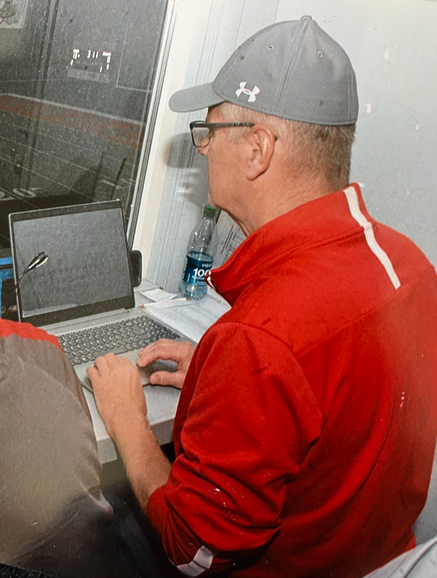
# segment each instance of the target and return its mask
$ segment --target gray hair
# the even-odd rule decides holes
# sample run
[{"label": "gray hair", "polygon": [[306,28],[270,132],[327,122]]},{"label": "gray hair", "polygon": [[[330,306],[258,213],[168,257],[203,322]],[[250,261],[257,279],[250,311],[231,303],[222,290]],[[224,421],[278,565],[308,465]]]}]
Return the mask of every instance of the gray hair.
[{"label": "gray hair", "polygon": [[[339,190],[345,188],[349,183],[351,151],[355,133],[355,124],[337,126],[313,124],[285,119],[256,111],[227,102],[220,105],[220,110],[227,122],[250,122],[267,125],[277,137],[287,144],[290,170],[294,175],[301,175],[308,179],[323,176],[333,190]],[[241,129],[237,130],[231,129],[228,134],[230,139],[237,139],[242,137]]]}]

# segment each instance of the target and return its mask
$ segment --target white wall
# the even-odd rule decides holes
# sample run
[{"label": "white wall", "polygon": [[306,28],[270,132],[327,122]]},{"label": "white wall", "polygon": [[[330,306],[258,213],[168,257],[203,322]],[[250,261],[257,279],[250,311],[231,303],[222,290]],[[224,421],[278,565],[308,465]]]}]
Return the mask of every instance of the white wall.
[{"label": "white wall", "polygon": [[309,14],[344,47],[351,59],[357,75],[360,106],[356,141],[354,145],[351,179],[364,184],[364,195],[371,213],[378,219],[400,230],[415,240],[433,262],[437,266],[437,2],[430,0],[281,0],[277,16],[278,20],[295,19],[304,14]]},{"label": "white wall", "polygon": [[[171,289],[176,289],[183,264],[186,240],[207,198],[207,185],[204,161],[189,143],[188,121],[205,116],[201,113],[175,115],[167,107],[168,99],[174,90],[211,80],[236,46],[258,29],[275,21],[298,18],[308,13],[347,50],[357,74],[360,108],[356,141],[353,149],[352,179],[364,184],[364,192],[369,208],[375,217],[406,233],[418,243],[437,265],[436,225],[437,209],[437,73],[437,0],[175,0],[188,24],[183,27],[178,19],[160,112],[161,120],[154,137],[156,157],[149,169],[150,174],[159,173],[159,178],[145,189],[147,202],[143,204],[143,227],[135,239],[145,258],[147,277]],[[152,226],[144,227],[148,220]]]}]

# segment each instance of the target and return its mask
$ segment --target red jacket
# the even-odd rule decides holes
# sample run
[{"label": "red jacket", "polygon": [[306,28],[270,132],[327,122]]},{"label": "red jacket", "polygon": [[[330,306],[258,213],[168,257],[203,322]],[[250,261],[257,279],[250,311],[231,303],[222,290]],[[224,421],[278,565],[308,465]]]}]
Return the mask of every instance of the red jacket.
[{"label": "red jacket", "polygon": [[361,577],[414,545],[412,525],[424,504],[431,471],[437,425],[437,286],[434,268],[411,240],[372,219],[366,209],[357,184],[346,189],[303,205],[269,223],[250,235],[223,266],[211,273],[212,284],[233,306],[204,336],[196,349],[183,389],[175,423],[174,438],[176,457],[168,483],[153,494],[146,511],[161,535],[169,557],[187,575],[200,575],[204,569],[217,570],[232,566],[234,576],[267,577]]}]

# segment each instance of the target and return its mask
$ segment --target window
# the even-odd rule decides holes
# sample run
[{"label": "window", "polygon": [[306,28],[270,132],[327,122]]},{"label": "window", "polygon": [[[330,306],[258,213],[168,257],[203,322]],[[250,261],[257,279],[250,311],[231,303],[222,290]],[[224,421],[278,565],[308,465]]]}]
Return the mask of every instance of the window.
[{"label": "window", "polygon": [[0,250],[9,248],[8,214],[12,212],[119,198],[123,203],[126,221],[136,212],[134,195],[139,173],[141,154],[147,122],[152,110],[152,97],[161,45],[164,41],[168,2],[163,0],[34,0],[8,0],[0,10]]}]

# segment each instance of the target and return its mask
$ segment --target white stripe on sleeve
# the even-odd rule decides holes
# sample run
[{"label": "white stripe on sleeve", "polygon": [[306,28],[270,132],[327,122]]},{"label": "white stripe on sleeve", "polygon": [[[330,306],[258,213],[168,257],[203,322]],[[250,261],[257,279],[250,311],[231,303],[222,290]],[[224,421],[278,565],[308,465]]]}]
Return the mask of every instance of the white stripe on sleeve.
[{"label": "white stripe on sleeve", "polygon": [[207,547],[203,545],[196,553],[193,559],[190,563],[177,566],[177,569],[186,575],[193,577],[198,576],[207,570],[211,567],[214,555]]}]

